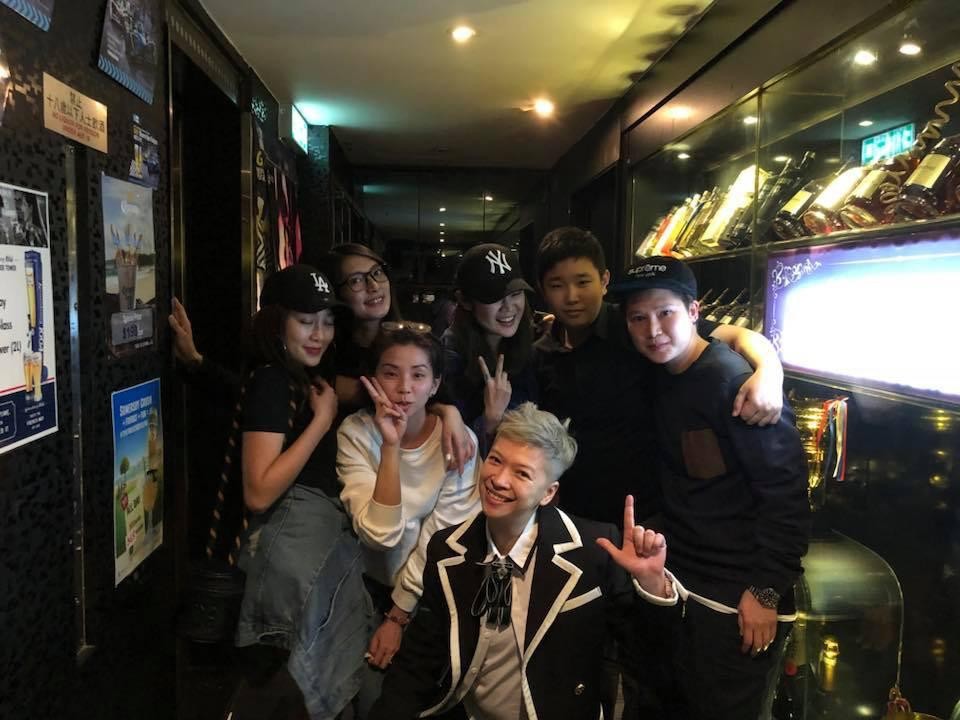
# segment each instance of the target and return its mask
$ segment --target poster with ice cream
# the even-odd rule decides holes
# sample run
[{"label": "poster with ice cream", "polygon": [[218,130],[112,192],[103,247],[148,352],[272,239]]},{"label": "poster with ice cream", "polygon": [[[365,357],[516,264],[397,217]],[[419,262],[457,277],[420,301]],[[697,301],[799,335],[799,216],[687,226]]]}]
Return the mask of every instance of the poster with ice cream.
[{"label": "poster with ice cream", "polygon": [[114,355],[119,356],[153,346],[155,341],[156,257],[154,239],[153,208],[153,189],[103,175],[102,183],[103,230],[105,258],[105,300],[108,323],[108,343]]},{"label": "poster with ice cream", "polygon": [[115,558],[115,584],[119,584],[127,576],[154,550],[161,545],[163,537],[163,441],[159,378],[112,393],[112,409],[114,448],[113,467],[113,503],[115,530],[114,552]]},{"label": "poster with ice cream", "polygon": [[55,336],[48,194],[37,190],[0,183],[0,455],[39,438],[56,432],[58,427]]}]

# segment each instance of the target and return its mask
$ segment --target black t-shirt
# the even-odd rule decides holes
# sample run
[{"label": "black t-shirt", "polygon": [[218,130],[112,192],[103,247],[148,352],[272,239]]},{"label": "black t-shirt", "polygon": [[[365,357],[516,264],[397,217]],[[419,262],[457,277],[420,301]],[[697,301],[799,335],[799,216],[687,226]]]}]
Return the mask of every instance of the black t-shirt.
[{"label": "black t-shirt", "polygon": [[735,607],[748,586],[772,587],[784,596],[781,612],[793,611],[792,587],[801,570],[800,559],[806,550],[809,531],[809,509],[807,497],[807,465],[792,409],[785,399],[779,423],[763,427],[747,425],[741,418],[731,416],[732,400],[753,371],[743,358],[720,341],[714,340],[684,373],[673,375],[658,367],[655,379],[655,414],[662,465],[664,531],[668,541],[668,566],[691,591]]},{"label": "black t-shirt", "polygon": [[[262,432],[281,433],[285,435],[284,450],[303,432],[314,415],[307,401],[299,391],[292,390],[288,373],[282,368],[268,364],[254,371],[246,386],[243,402],[241,428],[242,432]],[[336,469],[336,428],[331,428],[323,437],[308,460],[295,482],[319,489],[334,499],[340,495]],[[292,429],[290,425],[291,399],[298,409],[294,412]]]},{"label": "black t-shirt", "polygon": [[[635,349],[627,331],[625,318],[616,305],[604,303],[588,338],[572,350],[562,346],[562,327],[556,321],[549,333],[536,342],[536,373],[541,407],[562,419],[571,418],[570,431],[579,444],[575,464],[561,477],[558,502],[561,508],[582,517],[622,526],[624,497],[628,494],[634,495],[636,516],[641,521],[658,510],[659,485],[656,481],[656,453],[654,429],[650,405],[653,365]],[[717,325],[703,319],[697,328],[706,337]]]}]

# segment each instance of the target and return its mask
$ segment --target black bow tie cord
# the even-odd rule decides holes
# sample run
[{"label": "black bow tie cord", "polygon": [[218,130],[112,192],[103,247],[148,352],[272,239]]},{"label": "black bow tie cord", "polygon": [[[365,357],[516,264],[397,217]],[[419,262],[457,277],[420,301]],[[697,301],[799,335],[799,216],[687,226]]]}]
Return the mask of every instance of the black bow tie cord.
[{"label": "black bow tie cord", "polygon": [[509,556],[504,556],[487,563],[482,563],[485,567],[485,576],[471,605],[471,614],[475,617],[482,617],[486,615],[487,621],[495,625],[499,630],[509,626],[511,617],[512,589],[512,576],[516,568]]}]

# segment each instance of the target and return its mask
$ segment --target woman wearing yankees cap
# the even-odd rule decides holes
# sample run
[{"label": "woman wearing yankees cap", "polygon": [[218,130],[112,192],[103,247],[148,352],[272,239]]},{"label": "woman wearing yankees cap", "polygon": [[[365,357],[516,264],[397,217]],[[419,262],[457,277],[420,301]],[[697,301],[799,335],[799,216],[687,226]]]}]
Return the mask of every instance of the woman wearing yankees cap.
[{"label": "woman wearing yankees cap", "polygon": [[537,387],[532,363],[534,334],[533,315],[525,293],[534,291],[522,276],[517,255],[502,245],[487,243],[472,247],[465,253],[456,273],[458,307],[452,324],[442,337],[445,353],[445,379],[466,423],[473,427],[480,443],[482,455],[492,439],[505,411],[528,401],[537,401]]}]

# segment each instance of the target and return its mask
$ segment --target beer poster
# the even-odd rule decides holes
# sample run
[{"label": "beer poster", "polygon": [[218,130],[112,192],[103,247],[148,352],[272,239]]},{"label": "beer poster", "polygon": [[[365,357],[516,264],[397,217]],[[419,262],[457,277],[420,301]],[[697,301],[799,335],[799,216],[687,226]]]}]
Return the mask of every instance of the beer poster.
[{"label": "beer poster", "polygon": [[36,190],[0,183],[0,455],[58,430],[58,420],[52,278],[47,194]]},{"label": "beer poster", "polygon": [[105,305],[108,324],[107,335],[109,347],[116,357],[153,346],[155,338],[155,300],[156,290],[155,267],[156,260],[153,217],[153,192],[151,188],[102,175],[102,201],[105,262]]},{"label": "beer poster", "polygon": [[115,581],[116,586],[162,544],[163,526],[163,441],[159,378],[112,393],[113,443],[113,478]]}]

